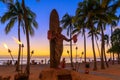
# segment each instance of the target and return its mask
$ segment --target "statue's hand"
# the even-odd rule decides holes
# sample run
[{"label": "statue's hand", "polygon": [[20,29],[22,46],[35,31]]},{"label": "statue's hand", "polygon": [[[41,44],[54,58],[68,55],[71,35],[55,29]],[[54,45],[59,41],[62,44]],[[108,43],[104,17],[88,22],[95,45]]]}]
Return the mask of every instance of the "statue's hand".
[{"label": "statue's hand", "polygon": [[47,34],[47,37],[50,41],[52,38],[52,31],[49,30]]},{"label": "statue's hand", "polygon": [[78,42],[77,41],[77,35],[74,35],[73,38],[72,38],[74,43]]}]

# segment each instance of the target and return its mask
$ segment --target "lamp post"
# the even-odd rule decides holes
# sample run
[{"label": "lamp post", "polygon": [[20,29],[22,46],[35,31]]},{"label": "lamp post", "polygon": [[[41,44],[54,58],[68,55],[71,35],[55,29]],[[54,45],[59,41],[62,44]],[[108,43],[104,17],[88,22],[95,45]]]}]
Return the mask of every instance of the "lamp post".
[{"label": "lamp post", "polygon": [[78,47],[76,45],[76,64],[77,62],[77,53]]},{"label": "lamp post", "polygon": [[23,52],[24,44],[21,44],[22,50],[22,54],[21,65],[21,73],[23,69]]},{"label": "lamp post", "polygon": [[3,43],[3,45],[8,51],[8,52],[10,55],[14,63],[14,59],[11,53],[11,51],[8,47],[6,43]]},{"label": "lamp post", "polygon": [[73,64],[72,51],[72,46],[77,44],[72,44],[72,42],[69,43],[71,44],[66,44],[63,46],[70,46],[70,56],[71,66],[72,70],[74,68]]},{"label": "lamp post", "polygon": [[67,53],[69,57],[69,58],[71,62],[71,58],[69,54],[69,50],[67,50]]},{"label": "lamp post", "polygon": [[[23,52],[24,44],[16,38],[14,37],[12,37],[15,42],[19,45],[20,45],[20,50],[18,56],[18,60],[16,70],[19,70],[19,65],[21,68],[21,73],[22,71],[23,67],[22,69],[23,65]],[[21,65],[20,63],[21,60]],[[21,53],[21,51],[22,51],[22,52]]]},{"label": "lamp post", "polygon": [[68,55],[69,55],[69,51],[67,50]]},{"label": "lamp post", "polygon": [[12,50],[8,49],[8,53],[10,53],[10,55],[14,63],[14,59],[11,53],[11,51]]},{"label": "lamp post", "polygon": [[32,49],[30,58],[31,60],[33,53],[34,55],[34,50],[33,51]]},{"label": "lamp post", "polygon": [[[82,56],[84,53],[83,51],[81,54],[81,58],[82,60]],[[81,60],[80,59],[80,61],[81,61]]]}]

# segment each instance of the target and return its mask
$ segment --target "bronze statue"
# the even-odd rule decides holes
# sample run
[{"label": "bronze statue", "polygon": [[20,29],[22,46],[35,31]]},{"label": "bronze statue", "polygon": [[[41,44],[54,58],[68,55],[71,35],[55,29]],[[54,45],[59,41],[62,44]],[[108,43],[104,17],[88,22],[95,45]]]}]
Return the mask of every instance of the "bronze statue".
[{"label": "bronze statue", "polygon": [[[71,41],[72,39],[73,38],[69,39],[65,37],[65,36],[61,34],[62,30],[61,26],[60,28],[59,25],[59,17],[56,10],[54,9],[53,9],[50,16],[50,28],[48,32],[48,38],[50,41],[50,67],[53,68],[58,68],[59,64],[60,64],[60,60],[62,55],[63,49],[63,40],[67,41]],[[75,39],[76,34],[75,36],[73,36]]]}]

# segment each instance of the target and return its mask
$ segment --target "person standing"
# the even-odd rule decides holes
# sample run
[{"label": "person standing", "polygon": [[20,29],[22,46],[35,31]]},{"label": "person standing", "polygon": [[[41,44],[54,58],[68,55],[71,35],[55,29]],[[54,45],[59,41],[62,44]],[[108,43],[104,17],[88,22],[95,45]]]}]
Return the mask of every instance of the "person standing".
[{"label": "person standing", "polygon": [[64,57],[61,63],[61,68],[65,68],[66,66],[66,62]]}]

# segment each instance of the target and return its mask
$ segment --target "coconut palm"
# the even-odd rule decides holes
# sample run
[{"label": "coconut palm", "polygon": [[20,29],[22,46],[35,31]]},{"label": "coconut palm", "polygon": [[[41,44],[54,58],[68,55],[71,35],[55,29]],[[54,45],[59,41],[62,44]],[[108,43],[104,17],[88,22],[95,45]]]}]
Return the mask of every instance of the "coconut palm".
[{"label": "coconut palm", "polygon": [[[100,27],[101,33],[101,41],[102,39],[101,46],[101,68],[104,69],[103,57],[104,49],[103,50],[104,46],[104,31],[103,31],[107,21],[107,23],[109,23],[113,22],[111,21],[117,19],[116,15],[113,14],[114,11],[115,14],[116,8],[117,7],[120,5],[117,3],[116,2],[113,6],[113,4],[109,6],[109,2],[113,2],[110,0],[105,0],[107,1],[101,0],[103,1],[99,0],[85,0],[79,4],[81,10],[79,11],[81,12],[80,16],[83,16],[85,19],[87,26],[87,28],[88,26],[92,34],[91,33],[92,43],[93,46],[94,35],[93,36],[94,28],[94,22],[96,21],[100,21],[96,23],[100,26],[96,26],[99,27]],[[94,46],[93,47],[93,54],[95,54],[95,51]],[[118,2],[120,2],[119,0]],[[113,12],[112,11],[113,9]]]},{"label": "coconut palm", "polygon": [[[21,41],[20,36],[20,26],[21,24],[23,28],[23,32],[25,32],[25,29],[23,19],[23,15],[24,13],[21,5],[17,0],[15,4],[11,3],[8,4],[8,11],[2,16],[1,21],[2,23],[6,23],[4,22],[9,21],[5,29],[7,35],[9,32],[10,32],[14,25],[17,20],[18,22],[18,40]],[[28,8],[26,8],[28,13],[28,14],[27,18],[29,22],[28,23],[29,28],[29,32],[31,35],[34,34],[34,28],[33,30],[32,26],[36,26],[34,27],[37,28],[37,22],[35,20],[35,14]],[[21,44],[19,44],[18,57],[18,62],[16,68],[17,71],[19,71],[20,58],[21,48]]]},{"label": "coconut palm", "polygon": [[14,0],[0,0],[1,2],[6,3],[13,3]]},{"label": "coconut palm", "polygon": [[[113,28],[115,28],[117,26],[118,22],[119,21],[112,21],[111,25],[110,23],[111,27],[111,36],[113,32]],[[114,65],[114,53],[112,53],[113,55],[112,54],[113,58],[113,62],[112,62]],[[110,59],[112,59],[111,56],[111,51],[110,54]],[[111,47],[113,45],[111,41]]]},{"label": "coconut palm", "polygon": [[[98,42],[100,34],[100,31],[96,28],[94,26],[94,32],[93,33],[95,37],[95,40],[98,51],[99,55],[99,58],[101,56],[99,47]],[[88,37],[92,36],[91,35],[91,31],[87,34],[89,34]]]},{"label": "coconut palm", "polygon": [[113,52],[118,54],[118,62],[119,64],[120,55],[119,57],[120,52],[119,47],[120,47],[119,43],[120,45],[120,29],[118,27],[117,30],[116,28],[112,34],[111,39],[111,41],[113,45],[111,48],[113,49],[111,50],[115,50]]},{"label": "coconut palm", "polygon": [[[63,29],[67,29],[67,35],[69,36],[70,34],[70,40],[72,38],[73,24],[72,19],[73,21],[73,16],[70,16],[67,12],[62,18],[61,23],[63,27]],[[72,54],[72,41],[70,41],[70,47],[71,61],[71,67],[73,68]]]},{"label": "coconut palm", "polygon": [[102,1],[101,2],[99,1],[100,8],[104,11],[102,11],[100,12],[101,16],[99,14],[98,20],[99,20],[98,24],[99,26],[97,27],[100,27],[101,33],[101,42],[102,40],[101,45],[101,68],[104,69],[105,67],[104,68],[103,58],[104,54],[103,56],[104,52],[104,31],[103,30],[105,29],[106,25],[107,22],[108,24],[112,23],[113,20],[118,20],[118,18],[115,13],[116,13],[116,11],[120,4],[119,5],[120,1],[113,2],[113,3],[114,4],[110,5],[112,1],[113,0],[109,0],[103,1],[105,0]]},{"label": "coconut palm", "polygon": [[86,30],[86,26],[84,25],[86,25],[84,17],[81,15],[81,10],[82,9],[78,8],[77,7],[76,14],[73,20],[74,20],[74,24],[75,26],[73,32],[73,33],[78,32],[77,34],[80,34],[81,33],[84,38],[84,60],[86,64],[86,35],[85,34]]},{"label": "coconut palm", "polygon": [[38,25],[35,19],[36,18],[35,13],[33,13],[30,9],[26,8],[24,1],[25,0],[22,0],[22,7],[24,12],[23,17],[25,25],[26,41],[27,41],[27,64],[25,72],[28,76],[29,78],[30,68],[30,42],[29,35],[32,34],[30,35],[34,34],[34,30],[33,27],[37,28],[38,26]]},{"label": "coconut palm", "polygon": [[[105,45],[106,44],[108,47],[109,43],[109,37],[106,33],[104,36]],[[104,45],[104,54],[106,66],[109,67],[106,56],[106,50]]]},{"label": "coconut palm", "polygon": [[[15,4],[13,3],[9,3],[7,9],[8,7],[8,11],[1,17],[1,22],[3,23],[8,22],[5,28],[5,31],[7,35],[11,30],[16,22],[18,22],[18,40],[21,41],[20,34],[20,27],[23,23],[23,12],[21,4],[20,4],[17,0]],[[21,48],[21,44],[19,44],[18,55],[18,62],[16,67],[16,71],[19,71],[20,58]]]},{"label": "coconut palm", "polygon": [[[97,18],[97,17],[101,10],[99,10],[99,3],[95,0],[84,0],[84,1],[79,3],[79,7],[78,10],[80,7],[79,13],[80,11],[79,15],[83,17],[83,19],[85,19],[86,26],[89,30],[90,28],[91,34],[92,46],[94,57],[95,60],[95,53],[94,40],[94,36],[93,31],[94,33],[94,27],[95,21]],[[95,61],[94,66],[94,70],[97,70],[96,63]]]},{"label": "coconut palm", "polygon": [[100,58],[101,56],[101,54],[100,49],[98,43],[99,37],[97,36],[101,33],[98,31],[96,31],[95,38],[95,40],[97,47],[99,55]]},{"label": "coconut palm", "polygon": [[[87,36],[92,38],[91,41],[92,39],[92,44],[93,50],[95,53],[94,47],[95,49],[94,41],[96,37],[97,38],[99,33],[95,27],[94,26],[94,30],[91,31],[91,29],[88,34],[90,34]],[[96,54],[92,54],[94,55],[94,66],[93,70],[97,70],[97,65],[96,58]],[[97,46],[98,48],[99,50],[99,46]],[[95,37],[95,38],[94,38],[94,37]]]}]

